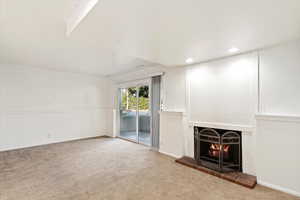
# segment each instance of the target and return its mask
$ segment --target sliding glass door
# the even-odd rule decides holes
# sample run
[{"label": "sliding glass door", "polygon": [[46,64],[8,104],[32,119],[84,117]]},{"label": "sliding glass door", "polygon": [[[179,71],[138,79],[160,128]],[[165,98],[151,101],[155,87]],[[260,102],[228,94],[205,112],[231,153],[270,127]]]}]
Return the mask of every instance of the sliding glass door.
[{"label": "sliding glass door", "polygon": [[145,86],[143,86],[139,87],[138,98],[138,137],[139,143],[149,145],[151,144],[150,123],[151,116],[150,109],[149,87],[148,85],[147,85]]},{"label": "sliding glass door", "polygon": [[130,140],[147,145],[151,145],[151,131],[150,127],[151,123],[150,124],[151,115],[150,108],[150,104],[149,85],[143,85],[141,86],[124,88],[120,89],[120,132],[119,137]]},{"label": "sliding glass door", "polygon": [[120,137],[121,137],[138,142],[137,127],[137,104],[138,100],[137,95],[137,89],[136,87],[132,87],[130,88],[120,89],[121,96],[120,101]]}]

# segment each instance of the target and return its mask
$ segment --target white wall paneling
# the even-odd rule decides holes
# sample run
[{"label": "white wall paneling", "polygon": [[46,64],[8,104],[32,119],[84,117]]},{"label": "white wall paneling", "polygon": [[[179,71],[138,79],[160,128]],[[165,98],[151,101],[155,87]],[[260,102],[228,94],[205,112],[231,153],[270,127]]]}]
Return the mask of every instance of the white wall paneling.
[{"label": "white wall paneling", "polygon": [[189,67],[187,71],[188,97],[188,113],[190,121],[195,122],[203,122],[221,124],[227,124],[241,126],[253,126],[255,121],[254,116],[257,109],[257,94],[258,72],[258,64],[257,53],[251,53],[253,54],[248,54],[229,58]]},{"label": "white wall paneling", "polygon": [[300,117],[275,116],[265,115],[257,115],[257,129],[256,154],[257,172],[258,182],[261,184],[290,193],[295,195],[300,196],[300,175],[299,171],[300,167],[299,145],[300,137],[299,130],[300,132]]},{"label": "white wall paneling", "polygon": [[160,147],[159,151],[162,153],[178,158],[184,155],[184,144],[185,146],[183,131],[183,125],[182,127],[183,119],[183,113],[181,112],[173,112],[164,111],[160,112]]},{"label": "white wall paneling", "polygon": [[53,71],[36,68],[15,66],[11,65],[0,65],[0,151],[51,143],[96,136],[111,134],[112,130],[112,108],[113,104],[110,91],[111,83],[105,79],[87,75]]},{"label": "white wall paneling", "polygon": [[[163,139],[163,151],[172,154],[181,155],[175,147],[178,141],[173,142],[172,132],[175,128],[177,137],[182,139],[184,155],[194,157],[194,148],[193,125],[199,126],[237,130],[242,131],[243,171],[257,176],[259,183],[277,189],[300,196],[299,174],[300,164],[299,156],[300,126],[300,95],[299,91],[300,83],[300,40],[283,44],[257,52],[230,57],[206,63],[167,71],[164,77],[164,109],[168,111],[177,110],[187,110],[180,118],[170,118],[164,117],[161,121],[163,128],[160,135]],[[184,78],[186,81],[185,88],[183,82]],[[181,96],[186,94],[186,100]]]},{"label": "white wall paneling", "polygon": [[299,41],[295,41],[288,44],[275,47],[270,49],[264,50],[260,52],[260,76],[261,98],[261,112],[264,113],[283,115],[300,115],[300,94],[299,90],[300,86],[300,81],[299,77],[300,71],[300,39]]},{"label": "white wall paneling", "polygon": [[261,112],[256,116],[257,120],[257,136],[256,140],[257,160],[257,175],[259,183],[277,189],[300,196],[300,175],[299,171],[300,167],[299,147],[300,135],[299,136],[300,128],[300,97],[299,90],[300,82],[299,78],[300,70],[300,40],[260,51],[260,92]]},{"label": "white wall paneling", "polygon": [[168,69],[163,77],[162,82],[162,89],[163,109],[165,110],[172,111],[185,112],[186,110],[186,69],[182,67],[178,68],[172,69]]},{"label": "white wall paneling", "polygon": [[[236,56],[203,64],[200,64],[189,67],[176,68],[165,72],[163,84],[164,112],[162,112],[161,127],[161,138],[162,142],[160,151],[177,157],[182,154],[192,157],[194,156],[194,145],[193,126],[199,126],[242,131],[243,151],[243,164],[244,172],[255,175],[255,150],[255,118],[254,116],[257,110],[258,86],[258,61],[257,52],[244,55]],[[183,144],[183,150],[180,148]]]}]

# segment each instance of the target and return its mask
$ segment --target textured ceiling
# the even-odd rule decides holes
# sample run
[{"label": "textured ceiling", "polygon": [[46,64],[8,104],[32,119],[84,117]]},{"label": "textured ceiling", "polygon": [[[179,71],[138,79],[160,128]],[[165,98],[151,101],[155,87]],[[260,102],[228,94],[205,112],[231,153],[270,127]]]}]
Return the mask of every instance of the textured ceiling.
[{"label": "textured ceiling", "polygon": [[149,67],[158,65],[173,66],[184,64],[186,58],[191,57],[197,62],[203,61],[228,55],[227,49],[233,46],[238,47],[243,52],[267,46],[300,37],[300,0],[275,1],[271,0],[251,0],[246,1],[236,0],[219,1],[215,0],[206,1],[202,0],[129,0],[125,1],[115,0],[101,0],[89,14],[72,33],[68,38],[66,34],[66,19],[69,0],[56,0],[46,1],[28,0],[24,1],[16,0],[0,0],[0,63],[9,64],[18,64],[103,75],[109,75],[135,69],[144,66]]}]

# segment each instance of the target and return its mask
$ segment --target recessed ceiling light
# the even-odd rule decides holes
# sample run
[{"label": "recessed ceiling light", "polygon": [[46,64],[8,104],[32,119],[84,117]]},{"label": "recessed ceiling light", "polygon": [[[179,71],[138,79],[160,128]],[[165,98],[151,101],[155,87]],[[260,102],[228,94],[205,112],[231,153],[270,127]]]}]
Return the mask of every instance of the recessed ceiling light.
[{"label": "recessed ceiling light", "polygon": [[233,47],[227,50],[229,51],[227,52],[231,53],[235,53],[239,51],[239,49],[235,47]]},{"label": "recessed ceiling light", "polygon": [[188,64],[192,64],[194,62],[193,58],[187,58],[185,62]]}]

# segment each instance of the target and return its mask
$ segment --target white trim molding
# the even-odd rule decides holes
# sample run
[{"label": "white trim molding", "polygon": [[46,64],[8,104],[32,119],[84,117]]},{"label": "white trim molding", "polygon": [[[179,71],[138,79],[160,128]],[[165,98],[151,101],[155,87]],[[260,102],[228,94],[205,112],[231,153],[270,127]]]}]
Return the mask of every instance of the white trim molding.
[{"label": "white trim molding", "polygon": [[255,115],[256,119],[256,120],[273,121],[291,122],[299,122],[300,124],[300,116],[294,115],[288,115],[272,114],[263,113],[259,113]]},{"label": "white trim molding", "polygon": [[179,111],[173,110],[163,110],[158,112],[160,113],[158,114],[162,115],[163,114],[176,116],[181,117],[185,116],[185,112],[183,111],[177,110]]},{"label": "white trim molding", "polygon": [[160,153],[171,157],[177,159],[182,157],[182,155],[176,155],[172,153],[168,153],[160,150],[158,152]]},{"label": "white trim molding", "polygon": [[198,122],[190,121],[189,124],[190,127],[197,126],[204,127],[224,129],[239,131],[246,132],[251,132],[255,131],[255,126],[244,125],[236,124],[221,123],[217,122]]},{"label": "white trim molding", "polygon": [[120,83],[116,86],[119,88],[121,88],[136,87],[144,85],[151,85],[151,78],[148,77],[144,79],[134,80],[128,81],[121,83]]},{"label": "white trim molding", "polygon": [[272,184],[259,180],[256,182],[261,185],[272,189],[284,192],[295,196],[300,197],[300,193],[296,191],[289,189],[276,185]]},{"label": "white trim molding", "polygon": [[0,152],[14,151],[17,150],[25,149],[35,147],[44,146],[54,144],[64,143],[69,142],[83,140],[89,139],[98,138],[105,136],[108,136],[107,131],[100,130],[96,130],[97,134],[93,136],[78,136],[65,139],[59,139],[48,141],[47,141],[41,143],[37,143],[26,145],[22,145],[15,147],[11,147],[0,149]]}]

